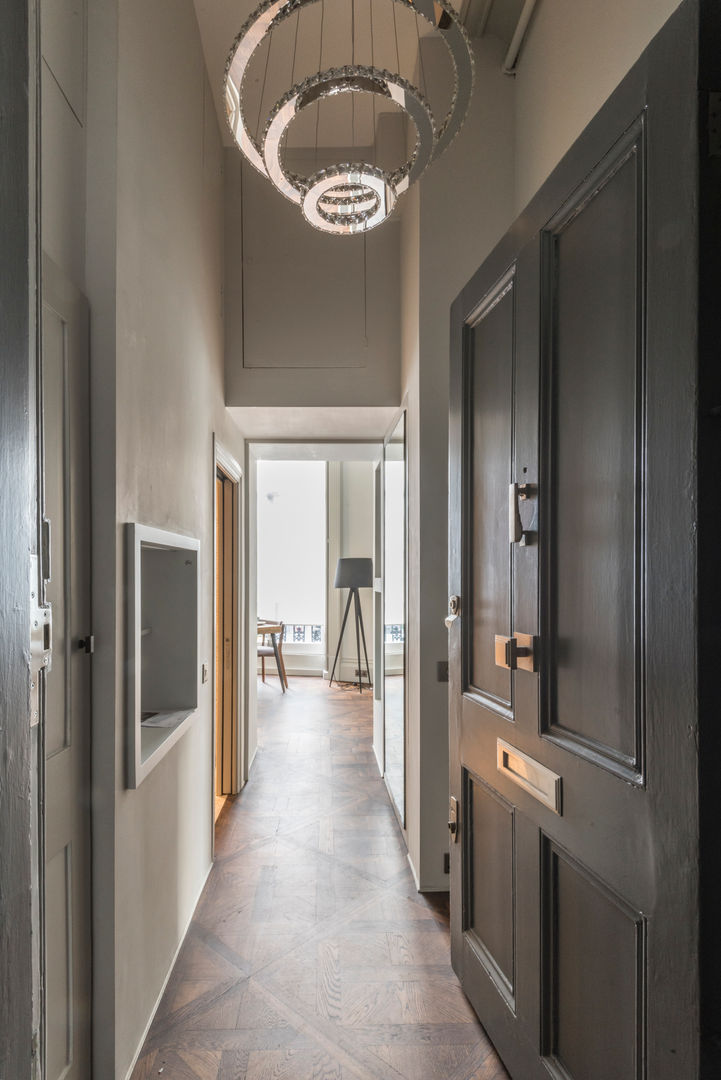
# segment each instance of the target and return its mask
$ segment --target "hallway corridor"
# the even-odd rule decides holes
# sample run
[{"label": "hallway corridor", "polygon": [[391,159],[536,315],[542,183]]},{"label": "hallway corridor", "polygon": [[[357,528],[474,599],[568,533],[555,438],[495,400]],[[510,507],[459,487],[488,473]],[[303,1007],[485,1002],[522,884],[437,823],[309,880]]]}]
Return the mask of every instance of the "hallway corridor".
[{"label": "hallway corridor", "polygon": [[248,784],[240,796],[227,802],[218,821],[216,861],[131,1080],[374,1080],[502,1080],[507,1076],[464,997],[449,964],[449,939],[446,896],[424,897],[416,892],[400,833],[372,752],[372,695],[332,687],[319,679],[291,679],[289,692],[281,697],[275,677],[259,685],[259,749]]}]

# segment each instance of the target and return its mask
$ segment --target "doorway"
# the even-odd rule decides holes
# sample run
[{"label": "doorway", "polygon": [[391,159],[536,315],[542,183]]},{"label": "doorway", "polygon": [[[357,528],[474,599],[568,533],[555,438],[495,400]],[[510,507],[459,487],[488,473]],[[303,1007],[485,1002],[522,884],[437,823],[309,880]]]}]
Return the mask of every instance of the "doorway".
[{"label": "doorway", "polygon": [[218,818],[228,796],[239,791],[240,763],[243,743],[240,720],[240,630],[239,609],[240,587],[240,546],[241,468],[216,442],[215,455],[215,563],[214,584],[215,610],[214,645],[214,774],[213,781],[214,803],[214,822]]}]

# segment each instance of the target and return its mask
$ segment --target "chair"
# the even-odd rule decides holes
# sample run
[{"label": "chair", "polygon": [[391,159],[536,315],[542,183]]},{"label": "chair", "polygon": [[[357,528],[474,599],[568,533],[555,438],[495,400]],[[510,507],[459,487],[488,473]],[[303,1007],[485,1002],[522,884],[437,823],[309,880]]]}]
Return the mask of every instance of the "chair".
[{"label": "chair", "polygon": [[[282,622],[273,623],[263,620],[258,620],[258,635],[262,640],[257,647],[257,654],[261,659],[262,682],[265,682],[265,665],[267,657],[274,657],[278,671],[282,691],[284,694],[288,685],[288,681],[282,653],[284,626]],[[270,638],[271,644],[266,644],[266,637]]]}]

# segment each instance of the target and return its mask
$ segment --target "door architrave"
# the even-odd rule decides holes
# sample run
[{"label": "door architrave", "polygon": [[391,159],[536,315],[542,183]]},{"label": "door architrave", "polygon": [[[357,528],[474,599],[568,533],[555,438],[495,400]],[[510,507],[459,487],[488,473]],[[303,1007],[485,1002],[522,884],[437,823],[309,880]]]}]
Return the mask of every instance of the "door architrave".
[{"label": "door architrave", "polygon": [[245,654],[243,637],[245,622],[242,617],[244,588],[243,507],[243,471],[239,463],[214,435],[213,446],[213,560],[214,601],[213,622],[213,662],[212,666],[213,724],[212,775],[211,791],[213,808],[215,798],[217,741],[215,707],[216,696],[217,616],[217,590],[215,586],[220,570],[217,564],[217,531],[218,509],[216,495],[216,477],[219,471],[233,485],[232,551],[230,557],[233,571],[232,578],[233,637],[232,666],[230,680],[232,687],[231,730],[227,732],[233,746],[231,769],[231,794],[236,794],[243,788],[247,774],[246,750],[247,746],[246,711],[243,705],[245,698],[243,690],[245,677],[243,658]]}]

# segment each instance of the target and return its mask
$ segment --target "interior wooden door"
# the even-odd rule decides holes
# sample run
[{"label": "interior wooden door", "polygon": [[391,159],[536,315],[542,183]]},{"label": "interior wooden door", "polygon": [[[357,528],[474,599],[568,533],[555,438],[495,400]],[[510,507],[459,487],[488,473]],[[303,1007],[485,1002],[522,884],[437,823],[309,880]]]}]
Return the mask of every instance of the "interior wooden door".
[{"label": "interior wooden door", "polygon": [[697,131],[697,4],[683,5],[553,175],[527,212],[466,288],[453,309],[451,425],[450,585],[454,595],[450,628],[451,692],[452,947],[454,967],[514,1080],[690,1080],[699,1076],[697,747],[695,737],[693,572],[696,340],[696,233]]},{"label": "interior wooden door", "polygon": [[43,266],[42,430],[45,533],[49,539],[44,558],[45,600],[52,607],[52,662],[45,678],[44,713],[45,796],[45,1052],[47,1080],[86,1080],[90,1072],[91,942],[90,783],[90,531],[88,313],[84,298],[46,257]]},{"label": "interior wooden door", "polygon": [[237,721],[237,577],[236,562],[237,542],[236,527],[238,486],[219,466],[216,470],[216,513],[215,532],[216,544],[215,567],[216,580],[215,683],[215,771],[216,817],[222,807],[225,796],[236,791]]}]

